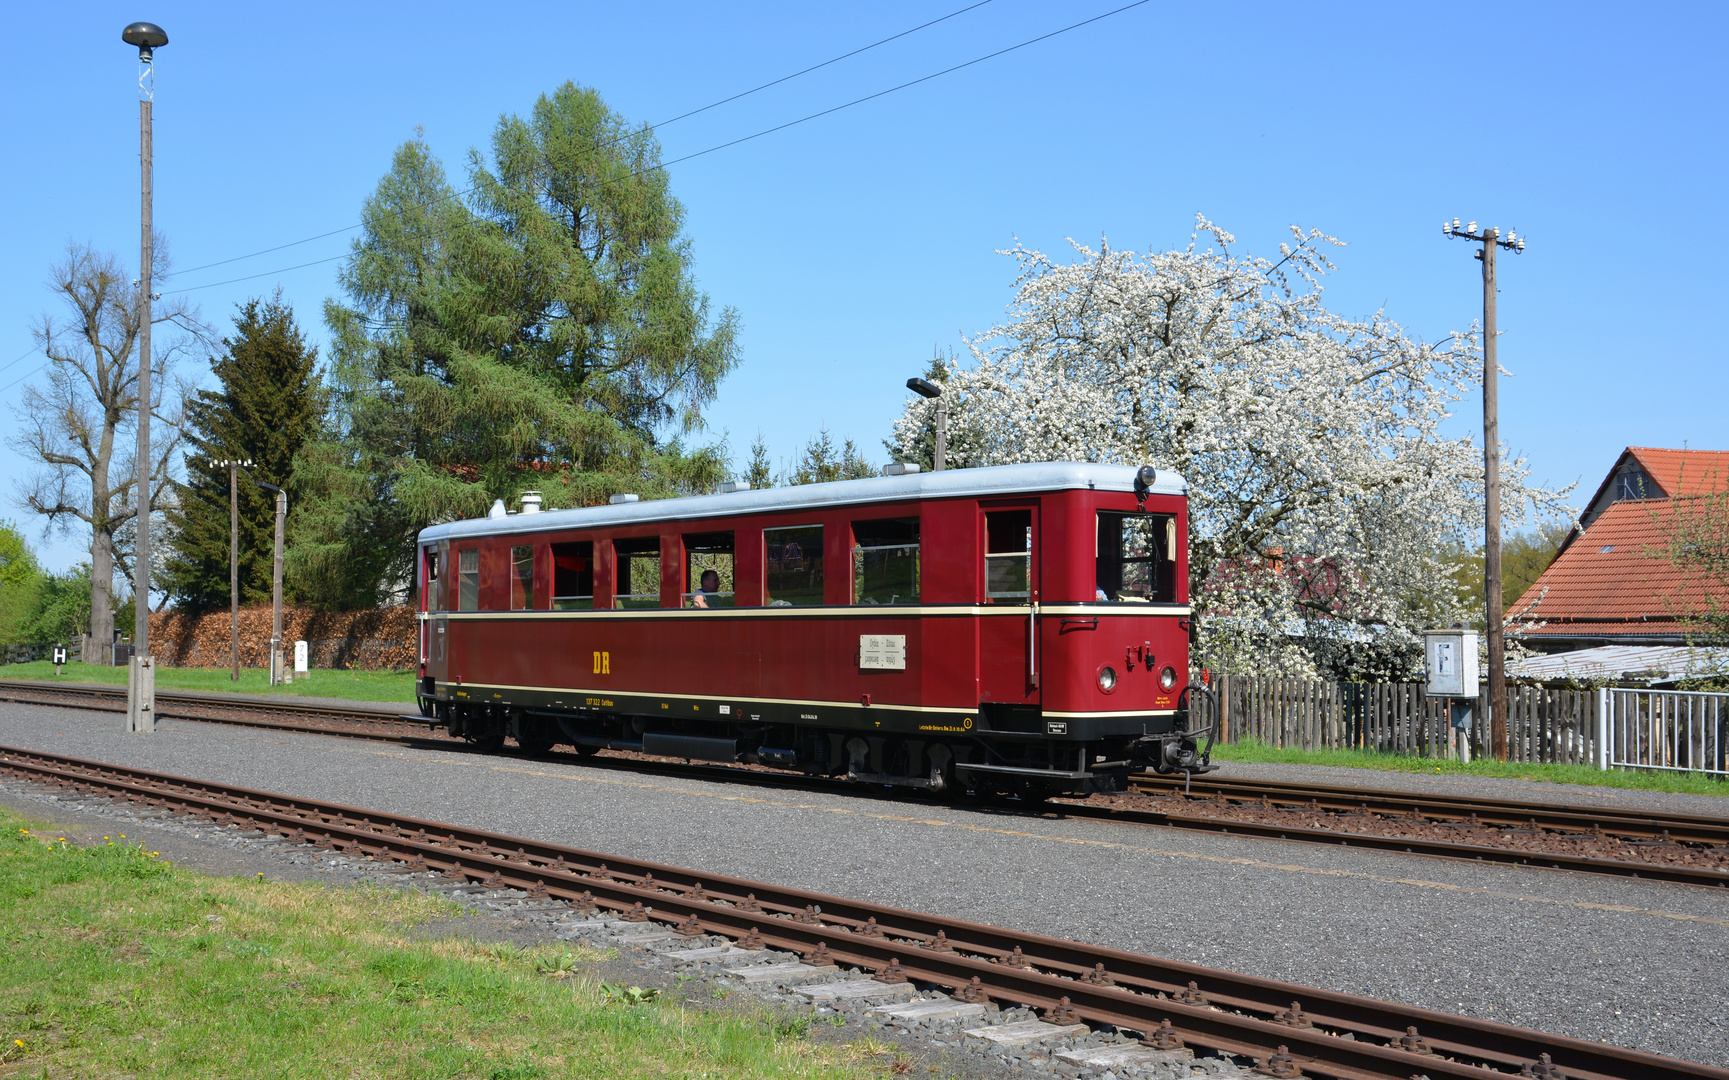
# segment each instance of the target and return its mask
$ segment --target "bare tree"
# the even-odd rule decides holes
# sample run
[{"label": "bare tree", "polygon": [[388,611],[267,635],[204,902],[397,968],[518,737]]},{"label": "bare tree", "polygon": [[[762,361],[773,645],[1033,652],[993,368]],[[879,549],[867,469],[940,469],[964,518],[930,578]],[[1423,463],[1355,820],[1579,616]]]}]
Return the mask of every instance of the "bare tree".
[{"label": "bare tree", "polygon": [[[75,242],[51,272],[48,288],[66,306],[61,319],[45,313],[33,331],[34,340],[48,358],[46,386],[26,385],[14,409],[23,423],[10,444],[43,466],[17,483],[17,503],[46,519],[45,530],[71,531],[79,522],[90,529],[91,583],[90,633],[94,643],[112,641],[114,625],[113,587],[117,558],[116,533],[128,531],[138,508],[134,440],[123,436],[137,423],[138,397],[137,343],[141,327],[141,291],[113,256]],[[164,433],[152,439],[151,510],[162,507],[168,488],[170,462],[181,444],[183,386],[171,386],[166,376],[175,356],[193,341],[210,337],[194,309],[182,298],[154,308],[152,324],[173,324],[184,332],[153,351],[151,414]],[[155,240],[154,278],[164,280],[169,269],[164,238]]]}]

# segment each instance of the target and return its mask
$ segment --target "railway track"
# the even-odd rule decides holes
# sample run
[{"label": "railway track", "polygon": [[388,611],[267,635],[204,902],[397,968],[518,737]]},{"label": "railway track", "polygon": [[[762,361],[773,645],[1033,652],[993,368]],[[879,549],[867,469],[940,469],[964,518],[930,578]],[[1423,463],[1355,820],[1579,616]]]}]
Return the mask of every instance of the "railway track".
[{"label": "railway track", "polygon": [[[1562,870],[1729,889],[1729,818],[1663,813],[1638,813],[1525,801],[1408,794],[1347,786],[1201,777],[1186,788],[1183,779],[1148,775],[1131,779],[1132,801],[1116,798],[1053,802],[1047,807],[1069,816],[1277,840],[1352,847],[1465,861]],[[391,705],[322,706],[283,698],[235,702],[234,695],[163,691],[156,696],[159,717],[396,742],[467,744],[439,735]],[[0,680],[0,700],[112,711],[124,710],[124,690],[109,687]],[[654,760],[653,767],[693,777],[804,785],[820,781],[800,775],[717,766],[676,765]],[[1565,850],[1605,836],[1635,858],[1611,858]],[[1411,825],[1427,826],[1418,833],[1458,828],[1460,839],[1409,834]],[[1261,809],[1260,820],[1224,811],[1235,808]],[[1695,854],[1712,865],[1686,865]]]},{"label": "railway track", "polygon": [[420,871],[436,871],[489,888],[512,888],[586,912],[609,913],[622,920],[666,924],[679,935],[724,937],[749,948],[770,948],[873,973],[883,982],[910,981],[966,1001],[1033,1006],[1056,1026],[1080,1023],[1141,1034],[1151,1048],[1168,1051],[1183,1046],[1256,1059],[1262,1075],[1350,1080],[1483,1080],[1511,1076],[1574,1080],[1729,1079],[1729,1070],[1488,1022],[911,911],[436,822],[25,750],[0,747],[0,775],[241,828]]}]

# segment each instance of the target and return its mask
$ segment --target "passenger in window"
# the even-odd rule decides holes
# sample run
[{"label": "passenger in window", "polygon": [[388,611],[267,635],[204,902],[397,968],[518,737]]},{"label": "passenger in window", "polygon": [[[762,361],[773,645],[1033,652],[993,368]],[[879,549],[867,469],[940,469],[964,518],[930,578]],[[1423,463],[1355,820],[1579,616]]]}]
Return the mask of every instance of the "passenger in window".
[{"label": "passenger in window", "polygon": [[719,576],[716,570],[710,569],[703,572],[700,579],[699,591],[691,597],[691,607],[706,609],[710,606],[707,600],[707,596],[719,593]]}]

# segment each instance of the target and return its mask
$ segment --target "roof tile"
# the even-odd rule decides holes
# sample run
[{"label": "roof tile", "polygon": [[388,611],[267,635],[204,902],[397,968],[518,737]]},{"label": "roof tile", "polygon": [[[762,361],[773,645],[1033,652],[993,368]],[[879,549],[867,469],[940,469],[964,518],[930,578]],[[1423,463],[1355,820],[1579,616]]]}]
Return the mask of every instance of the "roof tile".
[{"label": "roof tile", "polygon": [[1645,471],[1662,489],[1663,493],[1671,497],[1684,497],[1718,493],[1729,489],[1729,451],[1709,451],[1639,447],[1627,447],[1628,451],[1638,460]]},{"label": "roof tile", "polygon": [[[1660,554],[1668,543],[1667,529],[1676,509],[1671,500],[1627,500],[1610,505],[1581,536],[1563,551],[1511,610],[1522,621],[1547,621],[1549,626],[1528,632],[1558,634],[1581,622],[1633,624],[1621,632],[1637,632],[1641,624],[1675,622],[1678,617],[1696,610],[1702,597],[1713,594],[1729,602],[1729,591],[1692,571],[1677,568]],[[1597,626],[1592,632],[1616,632],[1609,626]]]}]

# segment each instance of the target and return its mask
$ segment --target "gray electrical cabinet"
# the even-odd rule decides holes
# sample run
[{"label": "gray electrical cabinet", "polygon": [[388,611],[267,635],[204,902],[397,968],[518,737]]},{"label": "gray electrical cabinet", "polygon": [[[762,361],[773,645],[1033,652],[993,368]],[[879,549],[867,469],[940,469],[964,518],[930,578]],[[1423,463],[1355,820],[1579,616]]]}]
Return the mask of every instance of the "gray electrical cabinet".
[{"label": "gray electrical cabinet", "polygon": [[1429,697],[1477,698],[1479,690],[1478,635],[1476,631],[1454,629],[1425,631],[1425,657],[1427,675],[1425,693]]}]

